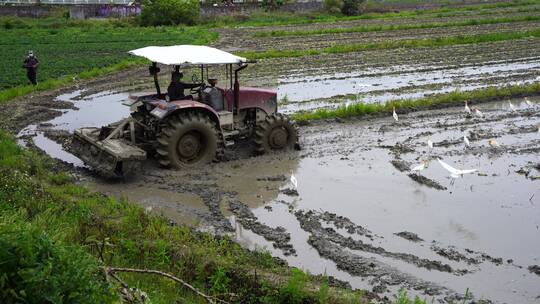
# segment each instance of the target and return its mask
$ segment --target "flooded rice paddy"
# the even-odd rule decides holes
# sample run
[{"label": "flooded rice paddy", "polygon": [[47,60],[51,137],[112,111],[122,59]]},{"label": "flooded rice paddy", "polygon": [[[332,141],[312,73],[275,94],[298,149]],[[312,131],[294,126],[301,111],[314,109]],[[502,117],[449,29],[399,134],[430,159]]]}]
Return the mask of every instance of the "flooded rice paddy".
[{"label": "flooded rice paddy", "polygon": [[[533,96],[531,106],[521,98],[485,104],[472,104],[484,111],[484,119],[466,115],[462,107],[402,114],[397,122],[388,117],[315,122],[300,128],[302,151],[254,157],[251,144],[242,142],[226,151],[227,161],[185,171],[162,170],[152,158],[146,162],[141,173],[126,180],[104,180],[95,175],[66,150],[71,132],[78,127],[107,125],[129,115],[128,108],[121,104],[130,92],[150,88],[146,68],[133,71],[58,93],[33,96],[19,108],[5,109],[0,113],[19,135],[21,143],[36,146],[52,157],[74,166],[73,170],[83,184],[106,194],[128,198],[150,211],[213,233],[229,235],[248,248],[262,248],[298,267],[315,274],[328,274],[355,288],[368,289],[384,297],[392,297],[401,287],[434,301],[459,300],[468,288],[475,299],[487,299],[496,303],[540,303],[540,275],[534,272],[540,261],[540,122],[540,98]],[[531,83],[540,80],[540,41],[532,39],[432,48],[384,50],[328,55],[263,60],[247,69],[242,76],[245,85],[275,88],[279,95],[281,111],[289,113],[357,102],[380,102],[400,98],[415,98],[437,93],[499,85]],[[276,38],[257,44],[267,38],[253,38],[254,33],[262,30],[334,26],[317,24],[307,25],[223,30],[218,46],[223,48],[256,49],[253,45],[292,48],[298,39]],[[423,19],[367,20],[342,23],[346,26],[383,23],[424,22],[450,17],[427,16]],[[479,169],[475,172],[455,179],[439,164],[437,158],[459,169]],[[450,30],[424,31],[421,36],[454,34],[479,29],[461,27]],[[378,33],[358,36],[367,41],[386,37]],[[428,167],[417,174],[409,170],[423,161]],[[292,189],[289,179],[292,171],[298,181],[298,189]],[[306,48],[319,46],[317,39],[305,40]],[[520,14],[514,11],[497,9],[492,14]],[[502,27],[483,27],[484,31],[506,30]],[[245,42],[236,44],[226,37],[235,37]],[[536,26],[530,23],[519,23],[518,28]],[[332,35],[319,35],[318,40],[331,39]],[[464,146],[464,135],[470,140],[470,147]],[[433,150],[427,146],[428,139],[434,143]],[[407,31],[403,37],[414,35],[415,31]]]}]

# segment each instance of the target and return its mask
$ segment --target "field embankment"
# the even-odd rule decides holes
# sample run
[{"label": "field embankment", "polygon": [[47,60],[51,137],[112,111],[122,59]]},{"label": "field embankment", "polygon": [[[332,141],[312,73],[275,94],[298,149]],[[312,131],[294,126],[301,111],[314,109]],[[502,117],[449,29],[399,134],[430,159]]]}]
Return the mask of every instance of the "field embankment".
[{"label": "field embankment", "polygon": [[175,223],[166,218],[154,215],[132,203],[104,196],[73,184],[73,177],[67,173],[55,173],[51,161],[47,158],[18,146],[13,137],[0,131],[0,249],[2,280],[1,298],[9,303],[23,301],[33,303],[48,301],[88,303],[111,303],[118,300],[121,288],[128,286],[145,292],[153,303],[206,303],[205,299],[191,290],[165,277],[142,273],[119,272],[114,276],[105,275],[103,270],[112,267],[163,271],[179,278],[206,295],[214,302],[290,303],[297,300],[306,303],[349,303],[370,297],[329,286],[329,278],[309,276],[296,269],[290,269],[267,253],[247,251],[226,237],[218,238]]}]

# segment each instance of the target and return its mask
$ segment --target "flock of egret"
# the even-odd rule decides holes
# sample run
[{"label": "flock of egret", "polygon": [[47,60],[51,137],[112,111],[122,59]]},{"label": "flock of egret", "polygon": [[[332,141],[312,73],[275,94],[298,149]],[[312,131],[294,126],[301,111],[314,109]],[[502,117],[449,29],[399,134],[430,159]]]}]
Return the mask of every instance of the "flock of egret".
[{"label": "flock of egret", "polygon": [[[438,163],[446,170],[450,173],[450,177],[454,179],[461,177],[463,177],[463,175],[473,173],[478,171],[478,169],[458,169],[451,166],[443,161],[439,158],[437,158]],[[465,101],[464,110],[467,115],[473,115],[479,118],[483,118],[484,114],[476,107],[470,108],[467,101]],[[411,168],[411,171],[416,172],[422,171],[428,167],[430,162],[429,160],[424,160],[419,164]],[[295,191],[298,187],[298,182],[291,169],[290,183]],[[498,147],[499,145],[497,141],[493,138],[488,140],[488,144],[492,147]],[[463,140],[466,148],[470,147],[470,142],[466,134],[463,135]],[[430,151],[434,149],[434,144],[432,140],[428,138],[427,145]],[[394,106],[392,114],[393,118],[396,122],[400,120],[395,110]],[[517,111],[516,107],[509,101],[508,102],[510,111],[515,112]],[[534,106],[532,102],[528,98],[524,98],[525,102],[530,108]],[[540,134],[540,122],[538,125],[538,131]]]},{"label": "flock of egret", "polygon": [[[458,169],[451,166],[443,161],[439,158],[437,158],[438,163],[446,170],[450,173],[450,177],[454,179],[461,177],[463,177],[463,175],[473,173],[478,171],[478,169]],[[469,102],[465,101],[464,110],[467,115],[473,115],[476,117],[481,118],[485,117],[481,110],[476,107],[469,107],[468,103]],[[419,172],[429,167],[430,160],[425,160],[410,169],[413,172]],[[488,140],[489,147],[490,146],[493,148],[499,147],[499,143],[493,138]],[[466,148],[470,147],[470,142],[466,134],[463,135],[463,140]],[[509,109],[513,112],[517,112],[516,106],[510,101],[508,101]],[[429,151],[433,150],[434,144],[432,140],[428,138],[427,144]],[[524,98],[525,102],[530,108],[534,106],[532,102],[528,98]],[[395,121],[398,122],[398,116],[396,112],[394,106],[392,115]],[[540,134],[540,122],[538,125],[538,131]]]}]

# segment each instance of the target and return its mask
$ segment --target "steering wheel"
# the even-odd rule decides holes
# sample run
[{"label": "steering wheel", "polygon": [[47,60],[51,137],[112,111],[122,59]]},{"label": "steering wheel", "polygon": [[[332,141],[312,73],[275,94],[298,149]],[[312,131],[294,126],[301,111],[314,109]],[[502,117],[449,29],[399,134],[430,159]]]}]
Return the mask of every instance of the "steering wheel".
[{"label": "steering wheel", "polygon": [[[193,94],[200,94],[201,91],[204,87],[204,83],[201,82],[201,86],[194,88],[190,89],[190,93]],[[199,83],[199,82],[198,78],[196,74],[192,74],[192,83]]]}]

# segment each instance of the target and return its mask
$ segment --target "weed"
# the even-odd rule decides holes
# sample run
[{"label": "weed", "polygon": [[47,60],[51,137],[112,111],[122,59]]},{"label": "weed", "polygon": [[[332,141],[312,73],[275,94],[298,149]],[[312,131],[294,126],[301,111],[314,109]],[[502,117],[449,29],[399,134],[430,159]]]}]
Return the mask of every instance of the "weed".
[{"label": "weed", "polygon": [[303,300],[306,295],[305,292],[305,288],[307,280],[307,275],[301,270],[297,268],[291,268],[291,275],[288,282],[286,286],[282,287],[280,291],[280,302],[283,303],[300,304]]},{"label": "weed", "polygon": [[438,47],[454,45],[471,44],[530,38],[536,38],[540,37],[540,29],[518,32],[493,33],[473,35],[464,35],[445,37],[408,40],[402,40],[382,42],[353,44],[341,45],[336,45],[320,49],[296,50],[278,50],[256,51],[250,51],[238,52],[237,55],[254,59],[264,59],[309,56],[327,54],[336,54],[378,49],[414,48],[427,47]]},{"label": "weed", "polygon": [[354,33],[363,32],[393,31],[402,30],[437,28],[456,27],[463,26],[480,25],[521,22],[528,21],[536,21],[540,20],[540,16],[519,16],[517,17],[489,18],[440,23],[405,24],[391,25],[383,25],[361,26],[345,28],[327,28],[312,30],[284,30],[262,31],[254,33],[253,37],[275,37],[298,36],[305,36],[329,34]]},{"label": "weed", "polygon": [[460,105],[466,100],[478,103],[509,98],[540,94],[540,83],[531,83],[533,84],[508,86],[500,87],[491,87],[469,91],[456,91],[448,93],[435,95],[419,99],[395,100],[389,101],[385,103],[360,103],[342,106],[332,109],[320,109],[310,112],[300,112],[293,114],[293,119],[300,121],[336,118],[343,118],[385,113],[391,113],[393,107],[402,111],[415,111],[438,107],[446,107]]}]

